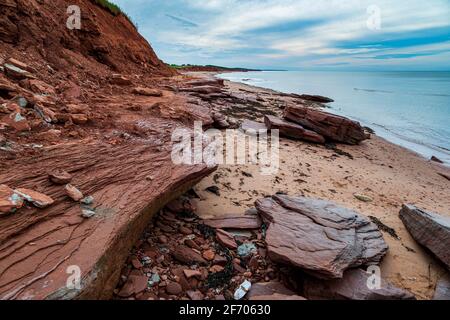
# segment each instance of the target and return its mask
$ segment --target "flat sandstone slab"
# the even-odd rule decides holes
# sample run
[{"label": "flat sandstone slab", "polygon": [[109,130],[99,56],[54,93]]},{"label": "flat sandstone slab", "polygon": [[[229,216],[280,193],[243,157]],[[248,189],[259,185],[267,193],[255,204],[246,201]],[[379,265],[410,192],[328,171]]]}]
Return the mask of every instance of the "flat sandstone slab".
[{"label": "flat sandstone slab", "polygon": [[259,217],[255,216],[232,215],[221,218],[205,219],[203,223],[213,228],[220,229],[259,229],[261,226],[261,220]]}]

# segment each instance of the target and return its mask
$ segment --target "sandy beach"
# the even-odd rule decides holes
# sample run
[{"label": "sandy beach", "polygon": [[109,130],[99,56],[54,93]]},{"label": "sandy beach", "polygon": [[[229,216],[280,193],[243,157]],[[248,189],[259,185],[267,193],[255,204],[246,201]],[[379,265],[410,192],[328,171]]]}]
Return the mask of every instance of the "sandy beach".
[{"label": "sandy beach", "polygon": [[[354,209],[365,215],[378,218],[381,222],[396,231],[398,239],[384,231],[384,237],[389,246],[389,251],[381,265],[382,276],[396,285],[410,291],[420,299],[431,299],[437,281],[445,272],[440,263],[412,239],[399,218],[399,211],[403,203],[414,204],[424,209],[446,215],[450,215],[449,181],[437,172],[450,173],[448,168],[423,158],[414,152],[393,144],[373,134],[371,138],[357,146],[338,145],[339,149],[352,156],[341,155],[323,146],[280,137],[280,169],[278,174],[266,176],[261,174],[259,165],[223,165],[214,173],[202,181],[194,188],[201,198],[197,200],[198,212],[202,218],[238,213],[242,213],[254,206],[254,202],[259,198],[281,192],[291,195],[301,195],[330,200],[349,208]],[[227,90],[258,93],[259,95],[270,94],[271,90],[226,81]],[[357,200],[353,194],[363,194],[373,199],[370,203]],[[220,197],[204,190],[211,186],[219,187]]]}]

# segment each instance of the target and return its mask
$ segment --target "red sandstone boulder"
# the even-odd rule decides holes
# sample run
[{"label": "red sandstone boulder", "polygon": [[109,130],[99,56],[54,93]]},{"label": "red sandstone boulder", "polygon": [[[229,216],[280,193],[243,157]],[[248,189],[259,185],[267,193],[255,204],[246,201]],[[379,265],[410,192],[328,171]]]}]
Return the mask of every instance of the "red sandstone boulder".
[{"label": "red sandstone boulder", "polygon": [[430,212],[426,212],[412,205],[403,205],[403,206],[400,212],[400,218],[413,238],[419,243],[428,249],[442,262],[450,269],[450,218],[446,217]]},{"label": "red sandstone boulder", "polygon": [[376,225],[367,218],[354,211],[323,200],[300,197],[293,197],[285,195],[277,195],[270,198],[266,198],[255,201],[259,213],[269,225],[266,237],[269,257],[275,262],[297,267],[317,277],[327,279],[342,278],[345,270],[351,268],[371,264],[378,264],[387,251],[388,247]]},{"label": "red sandstone boulder", "polygon": [[357,122],[344,117],[332,114],[319,110],[298,105],[294,106],[286,106],[284,117],[288,120],[299,124],[308,129],[312,130],[328,139],[339,142],[350,144],[359,144],[360,142],[369,138],[362,126]]},{"label": "red sandstone boulder", "polygon": [[313,131],[308,130],[302,127],[301,125],[278,118],[274,116],[265,116],[265,124],[269,130],[278,129],[281,136],[284,136],[290,138],[303,140],[316,143],[325,143],[325,138],[319,134]]}]

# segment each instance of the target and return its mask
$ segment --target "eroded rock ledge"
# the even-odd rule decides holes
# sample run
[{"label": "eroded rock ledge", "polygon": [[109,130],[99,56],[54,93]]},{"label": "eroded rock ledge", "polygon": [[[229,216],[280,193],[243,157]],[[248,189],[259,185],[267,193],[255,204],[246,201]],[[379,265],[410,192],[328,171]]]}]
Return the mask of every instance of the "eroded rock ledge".
[{"label": "eroded rock ledge", "polygon": [[[135,143],[113,147],[100,142],[61,145],[44,149],[41,154],[16,163],[9,163],[0,174],[0,180],[11,186],[34,187],[39,186],[41,191],[55,199],[55,204],[45,209],[26,207],[15,213],[1,218],[2,228],[0,232],[0,298],[5,299],[66,299],[70,298],[105,299],[110,297],[120,274],[120,267],[125,260],[129,250],[141,234],[153,214],[171,200],[179,196],[202,178],[214,170],[203,165],[193,166],[174,166],[170,158],[170,149],[161,150],[158,146]],[[66,197],[63,188],[48,181],[47,169],[62,167],[74,175],[73,183],[96,199],[95,206],[96,216],[86,220],[80,216],[80,206]],[[69,266],[77,266],[81,269],[82,285],[81,290],[68,290],[65,283],[70,275],[66,271]]]}]

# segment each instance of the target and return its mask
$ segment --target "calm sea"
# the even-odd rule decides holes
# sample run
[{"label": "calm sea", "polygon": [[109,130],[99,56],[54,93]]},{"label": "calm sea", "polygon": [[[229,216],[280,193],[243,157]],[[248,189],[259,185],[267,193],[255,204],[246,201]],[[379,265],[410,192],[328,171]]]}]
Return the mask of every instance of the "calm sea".
[{"label": "calm sea", "polygon": [[286,72],[270,71],[263,72],[229,73],[220,75],[221,78],[290,93],[320,94],[332,98],[336,101],[330,104],[329,112],[346,116],[374,129],[378,135],[392,142],[410,149],[429,159],[433,154],[450,165],[450,72],[305,72]]}]

